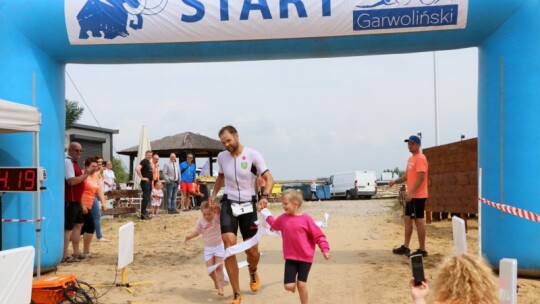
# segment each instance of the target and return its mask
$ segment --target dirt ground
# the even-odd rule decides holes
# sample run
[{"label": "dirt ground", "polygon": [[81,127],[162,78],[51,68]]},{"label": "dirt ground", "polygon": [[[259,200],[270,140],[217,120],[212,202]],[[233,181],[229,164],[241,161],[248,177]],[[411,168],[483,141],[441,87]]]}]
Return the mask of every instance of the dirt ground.
[{"label": "dirt ground", "polygon": [[[193,228],[201,212],[191,211],[173,215],[164,214],[159,218],[142,222],[132,217],[103,221],[103,233],[111,242],[93,242],[91,250],[96,256],[77,263],[59,265],[58,274],[74,274],[78,279],[95,286],[100,296],[99,303],[226,303],[231,296],[230,286],[225,287],[225,297],[218,296],[204,266],[202,254],[202,241],[200,237],[185,244],[184,238]],[[322,220],[324,212],[329,213],[329,226],[323,229],[330,243],[332,258],[326,261],[318,250],[307,284],[311,303],[412,303],[408,287],[408,280],[411,275],[407,257],[392,254],[391,249],[403,243],[403,232],[401,211],[394,208],[394,199],[380,200],[306,202],[304,210],[316,220]],[[283,290],[283,262],[280,237],[264,236],[260,243],[262,255],[259,267],[259,274],[262,284],[261,290],[255,294],[249,290],[247,268],[240,269],[240,282],[243,293],[243,303],[271,304],[298,303],[298,295]],[[436,266],[453,250],[451,221],[442,221],[427,225],[427,248],[429,255],[425,260],[426,277],[434,279]],[[127,267],[126,281],[134,285],[128,289],[121,287],[112,287],[114,282],[120,283],[121,275],[116,269],[118,250],[118,228],[132,219],[135,223],[135,239],[134,262]],[[520,278],[519,283],[518,304],[540,303],[540,280]],[[470,219],[467,237],[469,252],[476,253],[478,246],[478,222]],[[274,204],[271,209],[275,216],[281,214],[280,204]],[[417,238],[414,233],[411,248],[418,248]],[[245,260],[245,255],[239,255],[238,261]]]}]

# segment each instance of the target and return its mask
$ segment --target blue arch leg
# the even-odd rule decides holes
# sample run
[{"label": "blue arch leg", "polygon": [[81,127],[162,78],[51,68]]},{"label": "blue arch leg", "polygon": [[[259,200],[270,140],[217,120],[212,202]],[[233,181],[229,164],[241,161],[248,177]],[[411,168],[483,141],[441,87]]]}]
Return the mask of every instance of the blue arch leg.
[{"label": "blue arch leg", "polygon": [[[480,47],[479,58],[480,67],[479,80],[479,165],[483,170],[482,195],[489,200],[510,205],[540,214],[540,206],[537,201],[540,196],[540,188],[536,187],[540,181],[540,176],[537,170],[540,166],[540,158],[537,153],[540,149],[540,123],[537,116],[540,111],[540,64],[537,56],[540,52],[540,41],[537,34],[540,30],[537,5],[530,1],[515,14]],[[540,224],[507,213],[503,213],[492,207],[483,204],[482,209],[482,250],[490,262],[497,267],[501,258],[518,258],[519,273],[526,275],[540,275]]]},{"label": "blue arch leg", "polygon": [[[32,74],[35,73],[36,85],[36,106],[42,113],[42,124],[40,134],[40,165],[47,170],[46,190],[41,193],[41,214],[47,219],[42,223],[41,240],[41,264],[43,269],[55,266],[60,262],[62,256],[63,242],[64,202],[63,161],[65,113],[64,98],[64,65],[51,60],[45,53],[28,44],[26,39],[18,36],[17,31],[4,27],[0,27],[0,37],[9,37],[0,43],[0,80],[2,84],[0,88],[0,95],[4,99],[18,103],[32,105]],[[32,154],[33,135],[27,132],[17,134],[0,134],[0,166],[31,166],[33,161]],[[3,233],[2,249],[7,249],[30,245],[36,247],[36,225],[28,223],[2,223]],[[4,218],[17,218],[28,219],[34,217],[36,211],[31,194],[6,193],[2,197],[2,212]]]}]

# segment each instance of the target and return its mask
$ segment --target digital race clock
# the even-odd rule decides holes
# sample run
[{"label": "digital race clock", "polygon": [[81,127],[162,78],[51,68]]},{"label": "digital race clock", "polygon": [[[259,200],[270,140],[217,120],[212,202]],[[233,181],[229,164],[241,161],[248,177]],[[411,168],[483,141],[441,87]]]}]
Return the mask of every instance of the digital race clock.
[{"label": "digital race clock", "polygon": [[38,183],[37,178],[37,168],[4,167],[0,167],[0,192],[18,192],[37,191],[37,187]]}]

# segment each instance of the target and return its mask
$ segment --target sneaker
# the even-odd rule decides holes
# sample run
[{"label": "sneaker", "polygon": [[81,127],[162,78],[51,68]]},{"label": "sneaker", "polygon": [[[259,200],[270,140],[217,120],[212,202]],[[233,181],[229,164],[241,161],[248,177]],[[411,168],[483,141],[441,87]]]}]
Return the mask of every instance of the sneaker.
[{"label": "sneaker", "polygon": [[417,249],[417,250],[413,252],[408,254],[407,256],[409,256],[409,257],[413,255],[423,255],[421,256],[426,257],[428,256],[428,252],[420,249]]},{"label": "sneaker", "polygon": [[84,259],[89,258],[95,257],[94,256],[92,253],[88,252],[87,253],[83,253],[79,256]]},{"label": "sneaker", "polygon": [[230,304],[241,304],[242,301],[241,294],[235,292],[233,298],[233,300],[232,298]]},{"label": "sneaker", "polygon": [[250,289],[254,292],[258,291],[260,287],[260,281],[256,270],[252,272],[250,270]]},{"label": "sneaker", "polygon": [[99,242],[109,242],[109,240],[105,238],[101,237],[103,238],[98,239]]},{"label": "sneaker", "polygon": [[402,255],[407,255],[407,257],[410,253],[410,249],[406,247],[403,245],[399,246],[401,247],[395,248],[391,251],[395,254]]}]

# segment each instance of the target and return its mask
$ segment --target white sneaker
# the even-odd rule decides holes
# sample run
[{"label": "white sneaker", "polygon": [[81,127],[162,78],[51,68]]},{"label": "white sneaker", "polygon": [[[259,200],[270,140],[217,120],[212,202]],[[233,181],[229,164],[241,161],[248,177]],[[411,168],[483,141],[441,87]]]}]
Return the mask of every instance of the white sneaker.
[{"label": "white sneaker", "polygon": [[109,242],[109,240],[105,238],[101,237],[103,238],[97,240],[100,242]]}]

